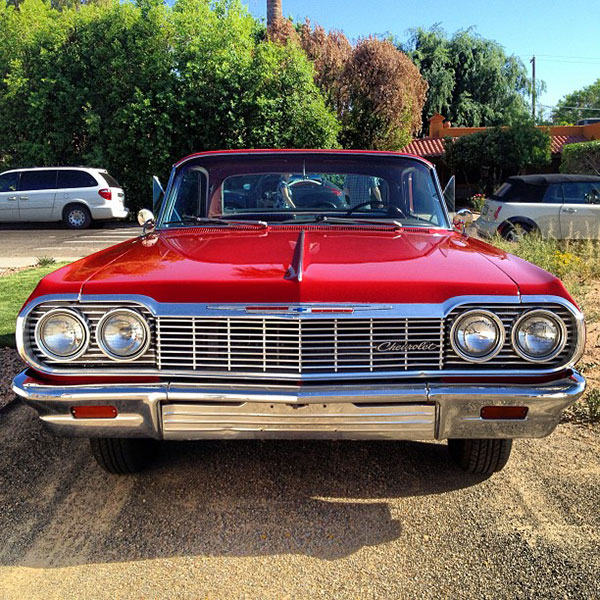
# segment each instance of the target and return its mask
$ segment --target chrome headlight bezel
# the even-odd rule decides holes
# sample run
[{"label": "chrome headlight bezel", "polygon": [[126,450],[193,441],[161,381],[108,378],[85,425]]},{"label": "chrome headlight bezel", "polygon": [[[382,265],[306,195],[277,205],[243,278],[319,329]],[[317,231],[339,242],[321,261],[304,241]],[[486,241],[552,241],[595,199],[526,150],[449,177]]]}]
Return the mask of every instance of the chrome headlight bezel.
[{"label": "chrome headlight bezel", "polygon": [[[515,322],[512,328],[511,335],[511,341],[514,351],[522,358],[530,362],[539,363],[550,361],[562,352],[567,342],[567,330],[566,325],[562,319],[552,312],[544,309],[535,309],[523,313]],[[558,343],[551,352],[543,356],[538,357],[530,355],[520,347],[518,340],[518,332],[520,327],[524,321],[533,316],[542,316],[554,322],[558,327],[560,339]]]},{"label": "chrome headlight bezel", "polygon": [[[463,312],[455,319],[450,332],[450,342],[453,349],[460,357],[469,362],[476,363],[483,363],[492,359],[500,352],[504,345],[506,338],[506,333],[504,325],[498,316],[491,311],[476,309]],[[481,356],[475,356],[470,354],[462,349],[459,344],[456,337],[459,326],[466,318],[471,317],[481,315],[491,320],[495,326],[498,334],[493,348],[487,353]]]},{"label": "chrome headlight bezel", "polygon": [[[119,362],[131,362],[136,360],[146,352],[151,342],[151,333],[149,325],[147,321],[140,313],[135,310],[127,308],[115,308],[106,313],[100,320],[97,325],[95,335],[98,346],[103,353],[112,360]],[[143,343],[135,353],[128,355],[120,355],[114,352],[106,342],[104,338],[104,328],[108,320],[119,314],[126,314],[138,321],[143,326],[145,338]]]},{"label": "chrome headlight bezel", "polygon": [[[61,362],[70,362],[75,360],[84,354],[87,350],[90,344],[91,336],[89,325],[86,318],[77,311],[69,308],[55,308],[47,312],[40,318],[36,324],[34,332],[34,338],[36,346],[44,356],[54,361]],[[77,351],[67,355],[61,355],[56,353],[49,349],[43,339],[42,330],[46,322],[51,318],[60,314],[65,315],[77,321],[82,327],[84,334],[83,340]]]}]

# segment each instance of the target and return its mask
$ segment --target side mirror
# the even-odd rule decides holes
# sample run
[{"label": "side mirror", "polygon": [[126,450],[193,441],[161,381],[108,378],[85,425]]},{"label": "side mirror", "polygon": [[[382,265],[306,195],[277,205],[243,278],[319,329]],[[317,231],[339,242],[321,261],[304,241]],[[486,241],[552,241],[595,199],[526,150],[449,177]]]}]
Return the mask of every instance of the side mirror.
[{"label": "side mirror", "polygon": [[455,176],[453,175],[448,182],[446,186],[443,191],[443,196],[449,212],[452,213],[455,211]]},{"label": "side mirror", "polygon": [[154,214],[150,210],[146,209],[142,209],[137,213],[137,218],[138,224],[144,228],[143,233],[144,235],[154,230],[156,225]]},{"label": "side mirror", "polygon": [[160,207],[160,203],[165,193],[161,183],[157,176],[153,176],[152,180],[153,182],[153,210],[158,213],[158,208]]},{"label": "side mirror", "polygon": [[471,211],[467,209],[460,209],[456,214],[453,219],[453,226],[456,231],[466,236],[466,231],[468,226],[472,224],[474,219]]}]

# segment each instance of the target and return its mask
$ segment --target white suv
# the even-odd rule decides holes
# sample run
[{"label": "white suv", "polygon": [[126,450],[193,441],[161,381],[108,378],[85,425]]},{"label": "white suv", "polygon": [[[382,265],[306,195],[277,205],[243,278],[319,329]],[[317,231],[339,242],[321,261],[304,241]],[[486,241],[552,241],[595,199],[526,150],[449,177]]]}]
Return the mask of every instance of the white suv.
[{"label": "white suv", "polygon": [[68,228],[82,229],[90,226],[93,221],[128,217],[129,211],[124,205],[124,192],[118,182],[104,170],[100,169],[79,167],[45,167],[10,170],[0,174],[0,222],[26,222],[63,221]]},{"label": "white suv", "polygon": [[490,198],[486,199],[481,215],[476,222],[477,231],[481,236],[489,237],[496,233],[507,239],[514,239],[522,233],[537,231],[545,237],[553,237],[559,239],[600,239],[600,177],[584,175],[549,174],[547,175],[529,175],[509,177]]}]

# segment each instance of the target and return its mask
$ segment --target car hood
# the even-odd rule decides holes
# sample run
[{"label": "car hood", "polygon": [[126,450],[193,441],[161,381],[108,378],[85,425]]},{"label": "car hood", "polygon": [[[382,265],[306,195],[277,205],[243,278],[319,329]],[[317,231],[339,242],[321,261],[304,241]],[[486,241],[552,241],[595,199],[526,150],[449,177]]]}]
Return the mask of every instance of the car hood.
[{"label": "car hood", "polygon": [[324,302],[399,303],[439,303],[456,296],[514,296],[520,293],[567,295],[561,283],[549,273],[480,241],[443,230],[410,230],[392,231],[330,226],[300,227],[276,226],[265,230],[200,228],[163,232],[128,241],[63,268],[43,280],[35,294],[69,292],[91,295],[108,294],[149,296],[160,302],[207,303],[221,302],[268,303]]}]

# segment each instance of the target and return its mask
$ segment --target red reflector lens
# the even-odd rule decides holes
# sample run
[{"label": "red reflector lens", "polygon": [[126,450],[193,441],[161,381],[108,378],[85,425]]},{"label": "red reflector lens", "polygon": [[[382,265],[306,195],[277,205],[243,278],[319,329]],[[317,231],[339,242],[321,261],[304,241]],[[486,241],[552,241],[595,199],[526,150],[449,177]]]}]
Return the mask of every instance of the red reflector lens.
[{"label": "red reflector lens", "polygon": [[76,406],[71,408],[71,412],[74,418],[115,418],[118,413],[117,409],[113,406],[93,405],[87,406]]},{"label": "red reflector lens", "polygon": [[498,217],[502,208],[502,206],[499,206],[494,213],[494,220],[497,220]]},{"label": "red reflector lens", "polygon": [[111,189],[102,189],[98,191],[98,194],[103,198],[107,200],[111,200],[112,198],[112,193]]},{"label": "red reflector lens", "polygon": [[502,406],[486,406],[481,409],[480,413],[481,419],[525,419],[528,413],[528,407]]}]

